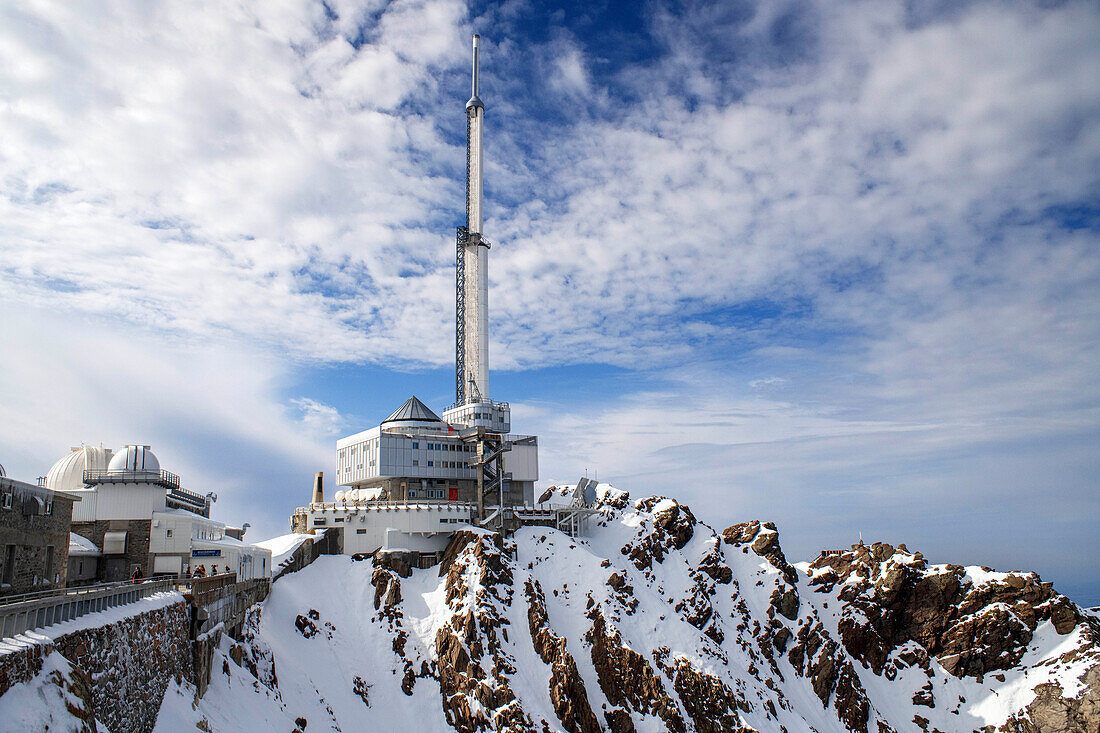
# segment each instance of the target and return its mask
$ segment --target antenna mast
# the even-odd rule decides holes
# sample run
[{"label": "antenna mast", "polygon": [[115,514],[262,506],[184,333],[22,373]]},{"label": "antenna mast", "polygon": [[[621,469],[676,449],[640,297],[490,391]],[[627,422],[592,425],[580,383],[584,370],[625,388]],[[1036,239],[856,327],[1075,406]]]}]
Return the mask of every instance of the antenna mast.
[{"label": "antenna mast", "polygon": [[482,401],[487,396],[488,362],[488,321],[487,308],[488,292],[487,259],[489,243],[482,239],[482,179],[483,161],[482,144],[484,105],[479,97],[479,57],[480,37],[474,34],[472,52],[472,96],[466,104],[467,131],[466,206],[466,226],[458,228],[456,240],[456,405]]}]

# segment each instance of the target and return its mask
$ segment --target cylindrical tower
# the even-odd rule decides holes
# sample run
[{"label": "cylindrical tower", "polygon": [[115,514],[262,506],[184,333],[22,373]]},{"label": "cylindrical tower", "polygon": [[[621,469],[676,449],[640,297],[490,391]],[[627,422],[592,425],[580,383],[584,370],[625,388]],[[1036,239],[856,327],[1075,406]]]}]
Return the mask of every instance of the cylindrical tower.
[{"label": "cylindrical tower", "polygon": [[485,108],[479,97],[479,35],[473,35],[472,95],[466,106],[468,125],[467,169],[467,223],[468,241],[464,255],[465,275],[465,328],[464,369],[466,380],[464,392],[465,402],[479,402],[488,398],[488,271],[487,266],[488,244],[482,240],[482,203],[483,155],[482,140]]}]

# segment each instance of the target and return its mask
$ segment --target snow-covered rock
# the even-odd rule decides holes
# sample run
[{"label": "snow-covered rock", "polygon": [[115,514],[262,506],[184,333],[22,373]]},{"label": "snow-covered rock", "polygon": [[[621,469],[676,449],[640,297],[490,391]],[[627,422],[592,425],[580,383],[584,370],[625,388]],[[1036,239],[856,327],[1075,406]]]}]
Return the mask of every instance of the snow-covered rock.
[{"label": "snow-covered rock", "polygon": [[440,566],[422,571],[391,555],[363,561],[328,555],[276,584],[240,643],[218,651],[224,658],[193,716],[211,731],[321,730],[593,731],[858,731],[871,733],[948,731],[1095,730],[1100,699],[1100,619],[1074,605],[1033,574],[996,573],[987,569],[928,565],[920,554],[876,542],[794,565],[787,561],[775,525],[751,520],[716,533],[673,498],[653,497],[632,502],[626,493],[601,485],[590,536],[576,539],[544,527],[525,527],[509,538],[473,528],[457,533]]}]

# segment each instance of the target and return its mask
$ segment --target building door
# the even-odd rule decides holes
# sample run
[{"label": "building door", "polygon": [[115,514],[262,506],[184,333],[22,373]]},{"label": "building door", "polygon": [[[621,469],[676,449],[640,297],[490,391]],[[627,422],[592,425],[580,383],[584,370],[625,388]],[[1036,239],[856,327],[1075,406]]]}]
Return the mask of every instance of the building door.
[{"label": "building door", "polygon": [[448,501],[458,501],[458,487],[450,487],[448,490]]}]

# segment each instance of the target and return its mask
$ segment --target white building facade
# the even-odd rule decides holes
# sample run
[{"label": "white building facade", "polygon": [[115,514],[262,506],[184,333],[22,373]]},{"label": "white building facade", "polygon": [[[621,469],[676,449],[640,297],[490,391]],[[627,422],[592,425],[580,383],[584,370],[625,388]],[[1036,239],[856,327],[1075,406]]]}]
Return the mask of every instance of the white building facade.
[{"label": "white building facade", "polygon": [[54,464],[46,476],[47,487],[68,491],[80,498],[72,517],[72,532],[87,540],[98,551],[96,580],[106,581],[127,579],[136,567],[146,577],[157,575],[182,576],[204,564],[208,574],[214,565],[218,573],[237,572],[239,580],[270,576],[270,551],[227,537],[224,524],[210,518],[215,493],[200,494],[184,489],[177,475],[161,469],[159,461],[148,446],[128,445],[117,450],[85,445],[73,449]]}]

